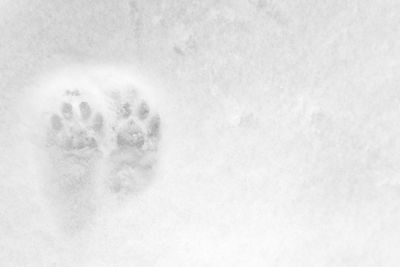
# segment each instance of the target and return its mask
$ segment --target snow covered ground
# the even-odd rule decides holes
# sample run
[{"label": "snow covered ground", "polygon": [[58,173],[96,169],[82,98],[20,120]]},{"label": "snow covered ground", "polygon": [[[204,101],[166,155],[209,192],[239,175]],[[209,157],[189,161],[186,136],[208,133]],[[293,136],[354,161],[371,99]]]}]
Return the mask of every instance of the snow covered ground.
[{"label": "snow covered ground", "polygon": [[[4,0],[0,4],[0,266],[399,266],[400,226],[399,206],[400,202],[400,123],[399,63],[400,59],[400,7],[397,1],[269,0],[122,0],[118,1]],[[115,92],[125,92],[131,85],[150,107],[150,116],[159,116],[161,122],[159,147],[151,153],[151,181],[140,190],[124,193],[117,190],[106,190],[110,174],[127,160],[111,149],[124,125],[119,115]],[[85,101],[104,118],[104,134],[85,125],[84,114],[70,122],[77,127],[89,127],[100,149],[91,151],[93,143],[78,143],[70,146],[77,158],[67,158],[66,145],[54,138],[56,153],[48,145],[49,135],[68,135],[57,121],[60,117],[64,128],[68,123],[65,101],[75,108]],[[80,176],[92,182],[76,195],[68,193],[63,182],[74,173],[75,167]],[[133,176],[148,177],[145,171]],[[83,156],[82,145],[89,152]]]}]

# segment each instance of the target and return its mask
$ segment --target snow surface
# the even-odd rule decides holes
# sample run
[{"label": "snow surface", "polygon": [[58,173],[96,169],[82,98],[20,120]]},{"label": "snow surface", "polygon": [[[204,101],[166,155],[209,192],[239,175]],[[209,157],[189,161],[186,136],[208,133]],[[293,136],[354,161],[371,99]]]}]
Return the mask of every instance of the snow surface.
[{"label": "snow surface", "polygon": [[[399,266],[400,226],[399,206],[400,114],[399,67],[400,7],[397,1],[269,0],[153,0],[109,1],[14,0],[0,3],[0,33],[0,266],[375,266]],[[46,148],[40,145],[41,136],[45,136],[41,114],[56,109],[59,86],[84,86],[97,106],[102,107],[101,88],[116,86],[125,79],[140,84],[140,91],[160,113],[163,133],[157,177],[148,190],[128,200],[120,201],[105,197],[99,201],[95,220],[88,229],[72,235],[60,231],[42,189],[46,182]]]}]

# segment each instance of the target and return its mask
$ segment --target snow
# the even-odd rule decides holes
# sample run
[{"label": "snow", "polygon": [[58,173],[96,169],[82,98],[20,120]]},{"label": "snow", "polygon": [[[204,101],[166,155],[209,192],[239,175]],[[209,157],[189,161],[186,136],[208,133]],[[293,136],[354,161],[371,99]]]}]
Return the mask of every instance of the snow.
[{"label": "snow", "polygon": [[[155,0],[119,1],[34,1],[18,0],[1,3],[0,89],[0,266],[399,266],[397,248],[400,244],[397,209],[399,201],[399,134],[398,48],[400,16],[397,1],[278,1],[274,0],[200,1]],[[56,110],[61,100],[57,98],[64,87],[84,87],[94,105],[109,115],[110,107],[104,99],[105,92],[128,83],[134,83],[149,102],[160,114],[163,132],[156,179],[145,192],[124,201],[100,195],[94,220],[87,229],[75,234],[66,234],[58,228],[57,220],[43,192],[48,176],[48,153],[42,142],[47,121],[42,117]]]}]

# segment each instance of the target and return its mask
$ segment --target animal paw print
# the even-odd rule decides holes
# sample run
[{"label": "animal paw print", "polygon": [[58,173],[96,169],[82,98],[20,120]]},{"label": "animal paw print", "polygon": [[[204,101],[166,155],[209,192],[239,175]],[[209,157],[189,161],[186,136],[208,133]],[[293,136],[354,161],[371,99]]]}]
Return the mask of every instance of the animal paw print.
[{"label": "animal paw print", "polygon": [[145,100],[139,98],[135,92],[131,90],[131,94],[126,95],[122,98],[121,96],[114,97],[117,117],[113,127],[115,141],[114,147],[110,161],[113,165],[109,182],[110,188],[113,193],[120,193],[127,194],[143,190],[153,179],[153,172],[158,156],[158,145],[160,140],[161,134],[160,128],[161,124],[160,116],[156,113],[151,111],[150,107]]},{"label": "animal paw print", "polygon": [[134,149],[142,151],[156,150],[160,137],[160,126],[161,122],[158,114],[151,114],[149,105],[143,100],[136,104],[135,101],[127,102],[123,103],[117,113],[120,121],[114,129],[116,132],[116,141],[118,149]]},{"label": "animal paw print", "polygon": [[59,112],[52,115],[50,120],[51,134],[50,143],[67,152],[76,152],[91,149],[96,149],[98,146],[98,141],[102,134],[104,123],[104,119],[101,113],[93,112],[92,108],[87,101],[82,101],[78,104],[73,101],[62,103]]}]

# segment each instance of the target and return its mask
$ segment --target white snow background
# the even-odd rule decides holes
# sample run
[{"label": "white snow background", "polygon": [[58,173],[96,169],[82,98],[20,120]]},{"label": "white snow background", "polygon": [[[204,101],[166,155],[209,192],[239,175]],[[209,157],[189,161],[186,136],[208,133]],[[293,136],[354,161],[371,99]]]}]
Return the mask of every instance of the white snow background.
[{"label": "white snow background", "polygon": [[[0,8],[0,266],[307,266],[400,266],[400,137],[400,5],[399,1],[339,0],[94,0],[1,0]],[[36,139],[43,130],[35,119],[40,110],[57,105],[46,100],[46,95],[58,92],[55,83],[78,83],[86,76],[99,70],[111,73],[111,80],[121,77],[143,80],[141,90],[160,113],[163,133],[158,174],[153,184],[143,193],[128,201],[111,203],[104,199],[93,227],[79,235],[67,236],[58,231],[40,190],[46,174],[41,167],[46,163]]]}]

